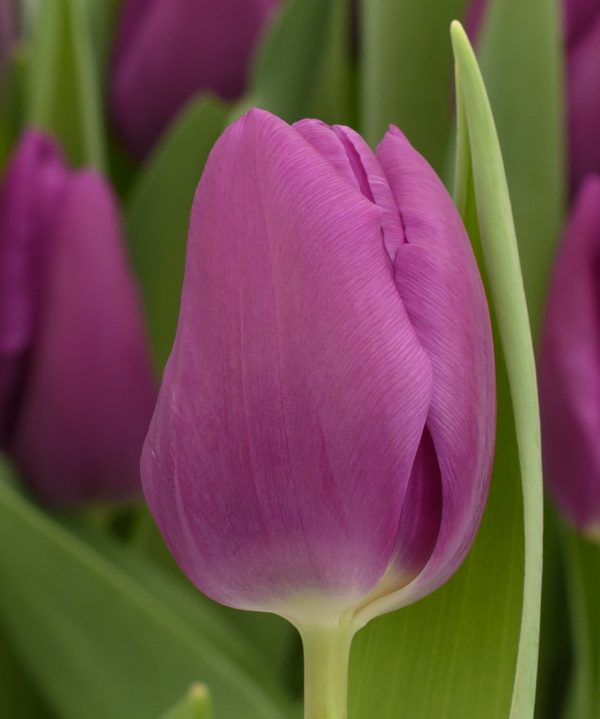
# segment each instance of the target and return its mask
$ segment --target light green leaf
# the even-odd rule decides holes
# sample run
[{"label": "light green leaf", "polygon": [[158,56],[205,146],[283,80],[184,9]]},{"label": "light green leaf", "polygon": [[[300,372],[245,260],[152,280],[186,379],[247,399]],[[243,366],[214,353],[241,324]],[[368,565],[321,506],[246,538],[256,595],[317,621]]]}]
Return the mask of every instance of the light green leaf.
[{"label": "light green leaf", "polygon": [[[490,287],[494,311],[507,372],[514,417],[524,504],[525,567],[521,631],[511,711],[513,719],[533,717],[538,657],[543,545],[543,497],[540,430],[535,361],[512,213],[501,152],[489,103],[481,75],[471,47],[461,25],[455,21],[451,27],[456,66],[458,129],[456,190],[458,207],[467,215],[469,202],[474,203],[486,275]],[[471,190],[472,200],[466,197]]]},{"label": "light green leaf", "polygon": [[210,719],[211,715],[210,698],[208,690],[204,685],[196,684],[190,690],[184,699],[163,716],[161,719]]},{"label": "light green leaf", "polygon": [[288,122],[293,122],[305,117],[315,116],[329,123],[347,122],[349,113],[349,53],[350,25],[348,0],[289,0],[283,7],[267,32],[255,63],[247,96],[242,102],[236,113],[251,106],[258,106],[276,114]]},{"label": "light green leaf", "polygon": [[490,0],[488,14],[481,30],[478,55],[501,144],[513,209],[525,286],[534,336],[538,334],[556,241],[563,222],[565,181],[564,141],[563,54],[562,27],[563,0]]},{"label": "light green leaf", "polygon": [[175,702],[192,683],[203,680],[210,687],[218,716],[254,719],[281,719],[286,713],[253,678],[193,623],[179,605],[168,603],[145,581],[141,582],[46,516],[23,498],[6,481],[0,481],[0,574],[4,581],[0,598],[0,622],[61,719],[144,719],[159,715]]},{"label": "light green leaf", "polygon": [[453,124],[452,105],[452,56],[447,37],[448,27],[453,19],[461,16],[466,0],[362,0],[361,107],[361,128],[368,141],[373,145],[379,142],[391,122],[398,125],[409,138],[411,142],[440,173],[444,168]]},{"label": "light green leaf", "polygon": [[76,165],[89,164],[102,168],[104,163],[104,140],[102,122],[101,93],[98,70],[93,52],[88,2],[84,0],[52,0],[52,2],[42,2],[32,15],[33,21],[26,102],[26,123],[45,129],[57,137],[70,160]]},{"label": "light green leaf", "polygon": [[[465,563],[451,581],[425,600],[371,623],[357,638],[351,660],[351,718],[396,719],[401,716],[431,719],[463,717],[493,719],[532,717],[539,613],[542,530],[542,510],[539,433],[532,346],[503,168],[493,123],[474,59],[464,35],[455,27],[454,38],[458,68],[458,106],[468,112],[468,135],[463,117],[459,128],[457,170],[459,181],[458,203],[478,255],[484,256],[500,340],[496,342],[498,408],[496,454],[490,495],[479,534]],[[526,537],[523,528],[524,520],[520,461],[524,461]],[[524,556],[527,569],[524,589]]]},{"label": "light green leaf", "polygon": [[126,226],[134,266],[140,280],[155,360],[159,371],[164,366],[173,342],[179,309],[189,218],[193,196],[209,152],[224,127],[227,114],[225,106],[208,97],[200,97],[190,103],[165,135],[139,174],[126,203]]}]

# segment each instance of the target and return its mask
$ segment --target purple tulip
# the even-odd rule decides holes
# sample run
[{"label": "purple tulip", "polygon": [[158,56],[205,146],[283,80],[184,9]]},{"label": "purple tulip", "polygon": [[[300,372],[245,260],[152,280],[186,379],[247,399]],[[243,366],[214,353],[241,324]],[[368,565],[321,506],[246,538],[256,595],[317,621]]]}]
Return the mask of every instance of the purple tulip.
[{"label": "purple tulip", "polygon": [[127,266],[115,202],[104,180],[93,171],[70,172],[53,142],[35,131],[26,133],[9,166],[0,197],[0,442],[20,467],[27,483],[38,497],[51,504],[64,505],[88,501],[132,498],[139,490],[139,456],[153,408],[156,393],[135,284]]},{"label": "purple tulip", "polygon": [[600,535],[600,325],[599,317],[600,277],[600,175],[588,178],[582,185],[557,260],[547,306],[540,360],[540,395],[544,444],[545,478],[558,504],[574,524],[585,532]]},{"label": "purple tulip", "polygon": [[408,603],[434,590],[456,570],[472,543],[486,499],[494,444],[495,408],[493,353],[488,311],[476,265],[462,222],[439,178],[396,128],[391,128],[375,153],[351,129],[308,120],[290,126],[265,111],[252,110],[225,131],[210,155],[193,204],[183,296],[177,334],[142,457],[142,480],[147,500],[173,554],[194,585],[218,601],[240,608],[272,610],[300,624],[311,610],[311,597],[322,597],[332,612],[357,611],[363,624],[383,601],[388,609]]},{"label": "purple tulip", "polygon": [[570,1],[567,5],[568,52],[567,75],[568,117],[571,186],[575,190],[588,173],[600,173],[600,2],[596,0]]},{"label": "purple tulip", "polygon": [[173,117],[191,96],[200,91],[211,91],[226,99],[235,99],[243,93],[247,79],[250,59],[258,36],[278,0],[128,0],[123,11],[113,67],[111,94],[111,106],[117,127],[128,148],[139,158],[145,154]]}]

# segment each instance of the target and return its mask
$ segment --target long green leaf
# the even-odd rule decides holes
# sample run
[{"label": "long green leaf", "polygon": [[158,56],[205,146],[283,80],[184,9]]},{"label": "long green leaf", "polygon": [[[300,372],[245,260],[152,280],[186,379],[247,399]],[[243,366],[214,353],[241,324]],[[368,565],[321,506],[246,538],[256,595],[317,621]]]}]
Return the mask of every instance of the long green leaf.
[{"label": "long green leaf", "polygon": [[33,16],[33,27],[28,74],[28,83],[26,117],[28,123],[45,129],[57,137],[70,160],[75,164],[91,164],[102,168],[104,163],[104,143],[99,75],[93,51],[88,3],[84,0],[53,0],[41,2]]},{"label": "long green leaf", "polygon": [[192,687],[184,699],[180,702],[160,719],[210,719],[211,715],[210,698],[207,688],[203,685],[196,684]]},{"label": "long green leaf", "polygon": [[[539,472],[539,436],[532,350],[505,180],[491,115],[479,112],[486,96],[482,85],[469,84],[477,67],[469,54],[468,78],[459,73],[458,103],[476,114],[479,127],[473,138],[461,124],[458,142],[459,203],[470,235],[480,256],[479,232],[487,261],[496,248],[509,258],[510,265],[503,279],[496,276],[492,294],[503,347],[506,351],[506,316],[500,324],[500,315],[506,312],[506,300],[497,283],[512,287],[509,308],[515,314],[521,333],[512,357],[507,357],[508,375],[502,351],[497,354],[498,426],[495,464],[490,496],[480,531],[465,564],[447,585],[417,604],[373,622],[357,638],[351,661],[351,716],[362,719],[374,716],[389,719],[405,716],[426,719],[465,717],[476,719],[508,719],[514,695],[527,704],[529,710],[512,716],[533,716],[532,684],[519,680],[520,693],[514,692],[516,674],[526,680],[535,675],[536,614],[539,610],[539,571],[541,567],[541,512],[541,476]],[[526,468],[528,504],[526,509],[528,545],[525,549],[523,504],[517,443],[518,435],[530,463]],[[513,409],[509,379],[514,383],[516,374],[522,396]],[[468,44],[457,49],[457,62],[462,69]],[[524,559],[527,554],[528,598],[524,598]],[[528,425],[528,437],[522,437],[523,425]],[[522,634],[525,660],[519,649]],[[482,168],[487,174],[482,183]]]},{"label": "long green leaf", "polygon": [[[541,593],[543,545],[543,498],[539,414],[534,354],[512,213],[502,157],[491,110],[481,75],[472,49],[461,25],[455,21],[452,26],[452,39],[455,57],[459,132],[457,170],[457,201],[466,216],[468,201],[466,195],[472,189],[486,273],[490,288],[508,377],[514,415],[523,493],[525,548],[525,569],[521,631],[511,711],[512,719],[523,719],[533,716],[537,673]],[[467,177],[472,173],[472,186]]]},{"label": "long green leaf", "polygon": [[203,681],[210,687],[219,716],[281,719],[284,710],[238,664],[198,630],[183,613],[163,601],[148,588],[39,511],[22,497],[6,481],[0,481],[0,573],[4,580],[0,599],[0,621],[61,719],[146,719],[166,711],[194,681]]},{"label": "long green leaf", "polygon": [[563,0],[491,0],[478,45],[478,55],[500,140],[515,220],[525,287],[534,335],[538,334],[552,260],[564,213],[565,170],[562,26]]},{"label": "long green leaf", "polygon": [[466,0],[362,0],[361,27],[362,33],[361,128],[368,141],[373,144],[379,142],[390,123],[397,124],[407,135],[415,147],[424,154],[439,172],[444,168],[453,123],[451,90],[452,56],[447,37],[448,26],[453,19],[461,16]]},{"label": "long green leaf", "polygon": [[267,33],[255,63],[248,93],[237,112],[252,105],[267,109],[290,123],[308,116],[315,116],[329,123],[347,123],[349,114],[349,47],[350,33],[349,0],[288,0]]},{"label": "long green leaf", "polygon": [[134,266],[140,280],[155,360],[158,368],[162,369],[170,351],[175,333],[183,275],[189,216],[193,196],[210,149],[223,129],[228,111],[223,105],[208,97],[200,97],[189,105],[170,129],[140,173],[126,203],[126,226]]}]

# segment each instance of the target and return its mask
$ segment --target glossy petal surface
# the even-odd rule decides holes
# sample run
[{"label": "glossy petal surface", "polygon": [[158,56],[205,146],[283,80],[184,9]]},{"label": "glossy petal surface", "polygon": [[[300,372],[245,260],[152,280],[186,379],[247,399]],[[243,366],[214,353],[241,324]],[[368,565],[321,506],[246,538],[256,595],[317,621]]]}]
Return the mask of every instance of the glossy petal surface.
[{"label": "glossy petal surface", "polygon": [[214,92],[226,99],[235,99],[242,93],[247,79],[249,62],[258,36],[278,0],[154,0],[149,2],[130,0],[124,7],[111,79],[111,107],[118,129],[127,145],[138,157],[144,155],[171,119],[192,95],[200,91]]},{"label": "glossy petal surface", "polygon": [[600,369],[600,177],[596,176],[587,180],[582,187],[558,255],[547,307],[540,362],[540,391],[545,477],[558,504],[576,526],[584,530],[600,523]]}]

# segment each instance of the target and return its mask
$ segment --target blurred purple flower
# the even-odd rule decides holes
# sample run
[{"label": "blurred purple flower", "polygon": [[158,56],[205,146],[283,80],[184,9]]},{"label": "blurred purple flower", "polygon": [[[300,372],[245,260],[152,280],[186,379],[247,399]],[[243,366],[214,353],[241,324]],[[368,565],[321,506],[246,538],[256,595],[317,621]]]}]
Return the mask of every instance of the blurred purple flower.
[{"label": "blurred purple flower", "polygon": [[590,176],[582,185],[558,256],[548,301],[540,357],[540,396],[544,442],[545,478],[559,506],[575,525],[585,532],[600,534],[600,176]]},{"label": "blurred purple flower", "polygon": [[[573,194],[585,176],[591,172],[600,172],[600,61],[600,2],[596,0],[564,0],[565,22],[565,38],[567,73],[567,116],[570,172],[570,184]],[[467,16],[466,25],[471,38],[475,39],[482,25],[488,0],[472,0]]]},{"label": "blurred purple flower", "polygon": [[224,132],[210,155],[193,204],[182,305],[177,334],[142,457],[142,479],[147,500],[174,556],[194,584],[217,601],[238,607],[273,610],[297,622],[310,607],[309,596],[327,597],[333,612],[355,611],[360,603],[362,619],[412,601],[434,590],[456,570],[472,543],[486,500],[494,443],[495,409],[493,350],[487,305],[467,235],[452,201],[435,173],[398,130],[392,126],[374,154],[360,136],[348,128],[307,120],[292,126],[265,112],[252,110]]},{"label": "blurred purple flower", "polygon": [[127,0],[123,12],[113,65],[111,92],[111,108],[117,127],[127,147],[139,158],[147,152],[172,118],[191,96],[202,90],[214,92],[225,99],[234,99],[241,95],[246,85],[250,59],[258,36],[278,0]]},{"label": "blurred purple flower", "polygon": [[126,264],[117,209],[105,181],[93,171],[70,172],[52,141],[33,130],[24,135],[9,165],[0,196],[0,443],[19,465],[29,486],[44,502],[59,505],[88,501],[132,498],[139,490],[139,456],[156,395],[135,284]]}]

